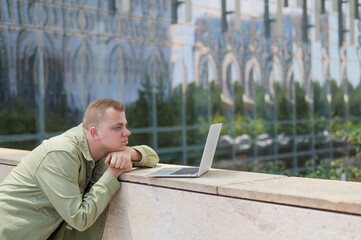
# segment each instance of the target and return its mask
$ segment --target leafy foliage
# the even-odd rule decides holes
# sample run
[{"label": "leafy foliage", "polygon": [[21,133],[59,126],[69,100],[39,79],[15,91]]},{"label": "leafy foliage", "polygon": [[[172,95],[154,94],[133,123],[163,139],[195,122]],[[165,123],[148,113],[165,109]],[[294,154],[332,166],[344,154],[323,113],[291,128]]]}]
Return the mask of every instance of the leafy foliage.
[{"label": "leafy foliage", "polygon": [[[193,82],[186,86],[180,85],[174,87],[168,86],[166,80],[161,78],[156,81],[154,88],[149,77],[146,77],[138,91],[138,98],[127,107],[127,116],[132,128],[147,128],[151,126],[166,127],[181,125],[184,118],[186,126],[201,126],[197,129],[187,131],[187,145],[196,145],[203,142],[207,129],[202,127],[212,123],[222,122],[232,126],[232,136],[239,136],[246,133],[254,143],[256,136],[267,132],[272,137],[276,126],[278,134],[284,134],[288,136],[310,134],[312,128],[315,134],[327,131],[332,134],[335,142],[340,140],[350,142],[356,151],[356,158],[349,159],[342,157],[334,160],[326,159],[319,159],[318,165],[310,161],[305,164],[306,170],[298,174],[289,169],[289,162],[276,160],[262,162],[255,159],[247,164],[247,169],[250,171],[332,179],[344,179],[352,181],[361,181],[360,171],[361,143],[361,124],[357,121],[345,121],[345,115],[361,117],[361,86],[354,87],[348,82],[347,87],[349,100],[345,99],[343,87],[333,80],[329,81],[329,91],[317,81],[313,82],[314,97],[312,103],[306,101],[306,92],[299,82],[295,82],[293,92],[285,88],[283,83],[275,82],[275,96],[270,96],[263,87],[261,83],[254,82],[254,103],[245,102],[243,96],[244,89],[238,81],[234,82],[228,96],[233,103],[229,105],[222,100],[222,85],[213,80],[207,85],[197,84]],[[0,135],[32,133],[37,133],[37,113],[22,101],[3,101],[0,105]],[[46,132],[53,132],[62,131],[74,125],[73,115],[79,115],[77,111],[72,111],[66,104],[65,91],[57,99],[45,114]],[[182,136],[179,132],[159,132],[157,147],[172,147],[180,145]],[[131,144],[146,144],[153,145],[153,132],[133,134],[131,139]],[[35,143],[20,142],[13,145],[6,144],[6,147],[14,147],[28,149],[35,146]],[[222,134],[230,134],[229,130],[222,129]],[[277,126],[271,124],[276,118],[278,122]],[[310,121],[311,117],[317,121]],[[192,161],[191,153],[188,157]]]}]

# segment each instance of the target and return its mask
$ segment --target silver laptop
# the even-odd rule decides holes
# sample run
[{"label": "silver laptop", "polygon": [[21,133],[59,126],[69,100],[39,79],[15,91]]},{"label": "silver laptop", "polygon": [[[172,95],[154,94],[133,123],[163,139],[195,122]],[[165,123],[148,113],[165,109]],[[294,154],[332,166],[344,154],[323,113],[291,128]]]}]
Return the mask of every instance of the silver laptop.
[{"label": "silver laptop", "polygon": [[210,169],[212,164],[219,137],[222,126],[222,123],[221,123],[211,125],[208,134],[205,146],[203,152],[200,164],[200,167],[193,167],[163,168],[159,170],[148,175],[148,176],[153,177],[198,177],[202,175]]}]

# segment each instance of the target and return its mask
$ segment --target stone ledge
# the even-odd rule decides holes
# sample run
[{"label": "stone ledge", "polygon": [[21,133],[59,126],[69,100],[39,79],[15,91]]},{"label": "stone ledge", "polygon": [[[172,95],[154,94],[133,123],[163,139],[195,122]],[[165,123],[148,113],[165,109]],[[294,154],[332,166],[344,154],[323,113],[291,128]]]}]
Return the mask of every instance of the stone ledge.
[{"label": "stone ledge", "polygon": [[199,178],[151,178],[146,175],[157,170],[161,167],[174,167],[174,165],[158,164],[157,168],[143,169],[139,169],[122,175],[121,180],[127,182],[139,183],[175,189],[185,190],[236,198],[253,200],[294,206],[311,208],[336,212],[341,212],[361,215],[361,183],[357,182],[347,182],[343,181],[293,177],[278,175],[247,172],[216,169],[212,169]]},{"label": "stone ledge", "polygon": [[16,166],[30,151],[14,149],[4,148],[0,148],[0,164],[4,165],[9,165]]},{"label": "stone ledge", "polygon": [[[146,175],[157,170],[162,167],[175,167],[175,165],[159,164],[155,168],[137,169],[131,172],[121,175],[122,182],[128,182],[196,192],[235,198],[282,204],[285,205],[304,207],[329,211],[349,213],[357,215],[361,215],[361,183],[357,182],[345,182],[341,181],[291,177],[277,175],[247,172],[216,169],[212,169],[199,178],[151,178]],[[16,166],[29,151],[0,148],[0,171],[3,179],[8,173],[10,168],[4,165]]]},{"label": "stone ledge", "polygon": [[223,186],[219,188],[219,195],[256,200],[275,203],[312,208],[317,209],[361,215],[361,183],[357,182],[347,182],[343,181],[319,179],[292,177],[288,177],[284,178],[272,179],[267,180],[241,183],[232,185]]},{"label": "stone ledge", "polygon": [[120,236],[124,240],[142,239],[153,240],[181,240],[186,239],[209,240],[227,239],[268,240],[324,240],[339,240],[360,239],[361,233],[361,217],[357,215],[284,205],[216,195],[168,188],[129,182],[123,182],[121,190],[115,194],[109,205],[108,216],[102,240],[112,240]]},{"label": "stone ledge", "polygon": [[139,183],[144,184],[165,187],[169,188],[199,192],[219,195],[218,188],[221,186],[231,185],[237,183],[259,181],[262,180],[271,179],[286,178],[286,176],[257,173],[217,169],[211,169],[205,174],[198,178],[161,178],[147,177],[148,174],[158,170],[163,167],[183,167],[178,165],[159,164],[154,168],[140,168],[134,171],[120,175],[120,180],[127,182]]}]

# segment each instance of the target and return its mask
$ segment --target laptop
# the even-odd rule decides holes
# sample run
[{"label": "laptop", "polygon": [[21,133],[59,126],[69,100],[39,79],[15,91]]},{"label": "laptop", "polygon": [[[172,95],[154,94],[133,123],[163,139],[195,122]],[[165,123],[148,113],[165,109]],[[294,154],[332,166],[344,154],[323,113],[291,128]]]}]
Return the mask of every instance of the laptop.
[{"label": "laptop", "polygon": [[169,168],[165,167],[148,175],[148,176],[153,177],[191,177],[195,178],[200,176],[207,172],[211,167],[213,160],[218,141],[220,133],[222,126],[222,122],[217,124],[212,124],[210,127],[205,145],[199,167],[187,167]]}]

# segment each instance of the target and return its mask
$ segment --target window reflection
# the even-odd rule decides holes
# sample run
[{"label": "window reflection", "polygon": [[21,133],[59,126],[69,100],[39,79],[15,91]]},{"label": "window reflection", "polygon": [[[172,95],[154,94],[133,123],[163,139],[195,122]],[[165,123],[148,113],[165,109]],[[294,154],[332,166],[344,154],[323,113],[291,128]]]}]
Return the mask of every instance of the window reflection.
[{"label": "window reflection", "polygon": [[[70,102],[75,103],[74,98],[77,95],[82,92],[81,85],[77,85],[77,78],[70,79],[75,76],[71,73],[75,73],[77,69],[69,69],[69,65],[76,66],[74,57],[77,56],[79,61],[79,55],[72,56],[72,55],[61,54],[65,49],[69,49],[69,44],[76,49],[76,44],[79,49],[80,47],[80,40],[75,37],[57,34],[46,34],[43,39],[43,57],[44,65],[45,99],[44,103],[45,107],[45,129],[49,132],[53,132],[64,131],[77,124],[82,121],[81,120],[79,109],[82,105],[80,100],[80,107],[77,100],[75,105],[68,104]],[[70,85],[74,88],[70,92],[63,83],[68,81]],[[77,53],[77,51],[72,51],[71,54]],[[55,43],[62,43],[60,44],[53,44]]]},{"label": "window reflection", "polygon": [[153,125],[153,106],[154,102],[153,91],[152,72],[155,67],[153,61],[151,61],[152,57],[152,48],[143,44],[128,42],[124,41],[122,44],[121,51],[123,71],[121,72],[122,76],[123,89],[122,94],[122,100],[125,104],[127,111],[127,119],[131,128],[136,128],[149,127]]},{"label": "window reflection", "polygon": [[[157,126],[176,126],[180,124],[180,120],[181,100],[181,93],[180,88],[172,89],[172,83],[169,72],[170,66],[170,59],[166,58],[171,50],[170,48],[166,47],[158,47],[154,53],[155,64],[153,66],[153,75],[155,79],[155,97],[156,101],[157,121]],[[171,140],[170,138],[168,142],[170,144]]]},{"label": "window reflection", "polygon": [[[126,106],[129,125],[133,132],[132,144],[146,143],[161,151],[163,161],[197,165],[209,124],[213,122],[224,122],[224,127],[215,159],[217,166],[247,170],[268,167],[273,171],[279,167],[298,171],[316,158],[332,159],[352,152],[345,141],[331,139],[333,133],[350,128],[357,129],[361,115],[360,54],[359,43],[351,47],[347,42],[340,48],[338,44],[337,31],[333,26],[338,17],[334,13],[322,15],[321,39],[316,41],[310,33],[308,43],[302,42],[302,6],[290,2],[291,7],[283,12],[284,18],[290,20],[284,26],[283,38],[264,38],[263,2],[242,5],[241,32],[234,31],[234,16],[227,15],[228,32],[221,32],[220,5],[218,1],[195,1],[192,5],[192,20],[185,23],[185,5],[178,8],[178,24],[171,24],[171,1],[130,1],[130,11],[114,10],[111,1],[80,0],[8,1],[3,0],[0,9],[0,143],[12,144],[7,137],[12,134],[26,134],[31,144],[80,122],[87,103],[97,98],[112,98],[122,101]],[[274,0],[270,5],[271,14],[277,5]],[[232,9],[232,1],[227,1],[227,5]],[[14,135],[20,142],[22,135]]]},{"label": "window reflection", "polygon": [[37,127],[38,110],[41,103],[37,96],[38,92],[37,84],[39,75],[37,66],[38,56],[38,49],[37,34],[35,31],[15,30],[8,28],[3,28],[0,34],[0,40],[3,41],[0,47],[0,51],[1,55],[0,60],[0,122],[0,136],[14,134],[35,133],[39,130]]}]

